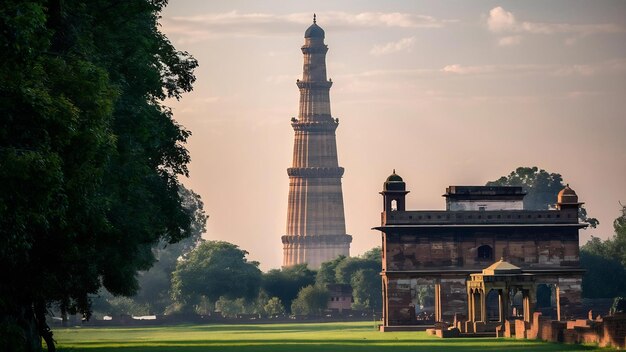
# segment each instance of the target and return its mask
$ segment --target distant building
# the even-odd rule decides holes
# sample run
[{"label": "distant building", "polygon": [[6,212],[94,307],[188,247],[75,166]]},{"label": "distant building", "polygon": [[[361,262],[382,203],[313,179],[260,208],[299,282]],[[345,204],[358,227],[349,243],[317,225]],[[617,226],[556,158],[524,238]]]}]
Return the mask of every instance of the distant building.
[{"label": "distant building", "polygon": [[351,286],[347,284],[329,284],[325,287],[327,287],[329,294],[329,298],[327,308],[334,311],[342,312],[345,310],[352,310],[352,304],[354,300],[352,295],[353,291]]},{"label": "distant building", "polygon": [[[579,262],[579,229],[588,226],[578,221],[579,202],[576,193],[568,186],[559,193],[555,209],[538,211],[523,209],[524,192],[518,187],[449,186],[446,191],[446,210],[407,211],[405,207],[406,183],[394,171],[383,185],[383,209],[380,226],[375,228],[382,232],[383,330],[392,330],[396,327],[439,321],[452,322],[456,313],[486,323],[510,316],[532,314],[524,309],[539,310],[556,318],[563,318],[575,315],[581,304],[581,286],[583,271]],[[491,281],[494,269],[508,268],[502,275],[517,275],[518,280],[532,280],[532,285],[517,283],[484,292],[477,287],[491,287]],[[470,288],[469,281],[486,280],[486,284],[476,282]],[[468,296],[473,300],[468,305]],[[471,279],[473,273],[477,278]]]},{"label": "distant building", "polygon": [[335,131],[339,121],[331,116],[329,92],[332,82],[327,79],[325,58],[328,48],[324,43],[325,32],[317,24],[314,16],[314,22],[305,32],[305,43],[301,48],[304,55],[303,78],[296,83],[300,91],[300,106],[298,118],[292,118],[292,126],[295,132],[292,167],[288,169],[289,182],[288,211],[286,233],[282,238],[283,248],[283,266],[289,266],[305,263],[312,269],[318,269],[323,262],[330,261],[341,255],[348,256],[352,237],[346,234],[341,180],[344,170],[338,163]]}]

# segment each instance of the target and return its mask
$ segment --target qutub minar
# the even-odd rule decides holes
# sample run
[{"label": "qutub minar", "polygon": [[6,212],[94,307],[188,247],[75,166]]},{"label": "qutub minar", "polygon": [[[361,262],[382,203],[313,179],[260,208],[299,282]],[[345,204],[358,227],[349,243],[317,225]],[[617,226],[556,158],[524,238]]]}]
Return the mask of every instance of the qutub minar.
[{"label": "qutub minar", "polygon": [[339,121],[331,116],[329,91],[333,81],[327,79],[325,59],[328,48],[324,43],[325,31],[318,26],[314,15],[313,23],[305,32],[305,42],[301,49],[304,55],[303,78],[296,83],[300,91],[299,118],[292,118],[292,126],[295,132],[292,168],[288,168],[289,184],[288,209],[286,235],[282,236],[283,250],[283,267],[304,263],[310,268],[317,269],[323,262],[335,259],[339,255],[349,256],[349,249],[352,237],[346,234],[341,179],[345,169],[338,166],[337,149],[335,132]]}]

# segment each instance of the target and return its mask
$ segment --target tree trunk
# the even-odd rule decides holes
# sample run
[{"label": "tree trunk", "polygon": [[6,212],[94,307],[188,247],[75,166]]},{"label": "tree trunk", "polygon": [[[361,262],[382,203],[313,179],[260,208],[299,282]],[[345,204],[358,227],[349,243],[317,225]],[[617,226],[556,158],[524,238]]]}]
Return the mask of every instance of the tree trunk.
[{"label": "tree trunk", "polygon": [[41,339],[39,335],[32,307],[30,304],[14,304],[13,309],[0,312],[0,351],[33,352],[41,352],[42,348]]},{"label": "tree trunk", "polygon": [[37,301],[35,304],[35,319],[37,323],[37,327],[39,334],[44,340],[46,343],[48,348],[48,352],[56,352],[56,349],[53,337],[53,334],[46,321],[46,306],[45,302],[41,301]]}]

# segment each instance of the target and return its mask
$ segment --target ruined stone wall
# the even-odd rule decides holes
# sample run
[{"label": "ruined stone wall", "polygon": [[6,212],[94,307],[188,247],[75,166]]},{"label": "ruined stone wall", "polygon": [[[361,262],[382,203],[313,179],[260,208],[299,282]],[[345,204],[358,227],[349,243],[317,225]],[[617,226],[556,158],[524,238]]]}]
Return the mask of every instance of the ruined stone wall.
[{"label": "ruined stone wall", "polygon": [[[402,233],[386,234],[386,270],[405,271],[427,269],[463,269],[479,271],[502,257],[511,263],[525,270],[534,269],[563,268],[579,268],[579,249],[577,228],[545,228],[527,227],[512,228],[498,227],[500,228],[468,229],[416,229]],[[492,258],[478,258],[477,249],[484,244],[492,248]]]},{"label": "ruined stone wall", "polygon": [[[481,229],[467,228],[459,228],[455,229],[419,228],[383,234],[383,274],[387,280],[386,292],[388,297],[385,325],[412,325],[416,323],[415,318],[415,289],[410,286],[416,282],[423,284],[430,283],[436,287],[437,301],[441,314],[436,319],[442,321],[451,321],[455,314],[467,314],[466,281],[470,272],[478,272],[502,257],[523,270],[535,274],[536,284],[545,284],[550,290],[550,306],[544,308],[546,313],[551,311],[554,317],[564,319],[581,315],[582,303],[581,291],[582,273],[579,266],[578,230],[576,228],[536,227],[490,228],[486,227]],[[485,244],[493,249],[492,258],[478,258],[477,249]],[[556,306],[560,306],[560,316],[557,311]]]}]

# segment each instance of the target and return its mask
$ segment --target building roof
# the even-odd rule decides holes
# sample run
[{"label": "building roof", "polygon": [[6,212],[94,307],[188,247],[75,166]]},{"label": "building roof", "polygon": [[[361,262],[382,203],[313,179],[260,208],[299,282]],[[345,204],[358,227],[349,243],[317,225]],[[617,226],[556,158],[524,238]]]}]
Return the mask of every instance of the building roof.
[{"label": "building roof", "polygon": [[324,31],[321,27],[316,24],[316,16],[314,13],[313,23],[305,32],[304,38],[319,38],[323,39],[325,37],[325,33]]},{"label": "building roof", "polygon": [[575,191],[569,187],[569,183],[558,193],[557,198],[557,202],[560,204],[579,204],[578,197]]},{"label": "building roof", "polygon": [[458,186],[452,185],[446,188],[446,192],[443,196],[447,198],[448,201],[455,200],[499,200],[522,201],[526,194],[521,186]]},{"label": "building roof", "polygon": [[510,263],[505,261],[502,257],[501,259],[483,270],[483,275],[504,275],[517,274],[521,274],[521,268],[518,267]]},{"label": "building roof", "polygon": [[384,191],[406,191],[406,185],[402,178],[398,175],[396,173],[394,168],[392,175],[388,176],[388,177],[384,183],[383,187]]}]

